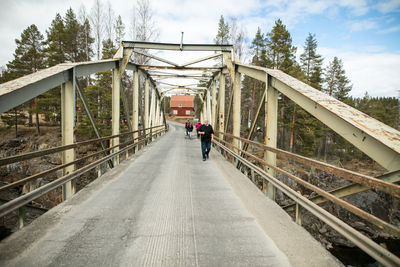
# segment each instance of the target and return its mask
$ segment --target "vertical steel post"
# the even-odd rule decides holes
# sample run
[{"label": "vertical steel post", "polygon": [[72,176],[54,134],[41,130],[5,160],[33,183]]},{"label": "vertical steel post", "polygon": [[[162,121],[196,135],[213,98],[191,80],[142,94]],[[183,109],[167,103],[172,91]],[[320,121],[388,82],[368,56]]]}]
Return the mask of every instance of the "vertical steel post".
[{"label": "vertical steel post", "polygon": [[151,127],[155,126],[155,115],[156,107],[155,109],[156,101],[156,93],[155,88],[152,88],[151,104],[150,111],[150,121],[149,126]]},{"label": "vertical steel post", "polygon": [[[233,85],[233,135],[239,137],[240,137],[241,112],[241,75],[235,68],[235,79]],[[238,139],[233,139],[233,143],[234,147],[239,148],[240,148],[240,144]],[[236,152],[238,153],[237,149]]]},{"label": "vertical steel post", "polygon": [[210,92],[210,88],[208,88],[207,91],[207,100],[206,98],[207,104],[207,113],[206,117],[210,124],[212,122],[211,111],[211,101]]},{"label": "vertical steel post", "polygon": [[219,138],[223,139],[223,132],[225,131],[224,127],[225,111],[225,75],[221,72],[220,76],[219,85],[219,91],[218,95],[219,105],[219,130],[221,133],[219,134]]},{"label": "vertical steel post", "polygon": [[213,80],[212,85],[211,98],[212,96],[211,102],[212,100],[211,107],[211,124],[214,129],[216,129],[216,103],[217,105],[216,96],[216,82],[217,81]]},{"label": "vertical steel post", "polygon": [[202,110],[203,114],[203,119],[202,123],[204,123],[204,121],[207,117],[207,101],[208,100],[204,99],[203,104],[203,112]]},{"label": "vertical steel post", "polygon": [[[121,75],[119,69],[119,67],[113,69],[112,74],[112,135],[118,135],[120,132],[120,93]],[[111,146],[115,146],[119,144],[119,137],[114,137],[116,138],[111,139]],[[118,155],[113,158],[114,167],[115,166],[119,164],[119,157]],[[112,150],[112,153],[119,151],[119,147],[117,147]]]},{"label": "vertical steel post", "polygon": [[[149,127],[149,80],[146,76],[145,82],[145,86],[144,91],[145,89],[144,96],[144,126],[143,126],[145,129]],[[145,133],[146,136],[149,132],[149,130],[146,130]]]},{"label": "vertical steel post", "polygon": [[[61,89],[61,107],[62,145],[68,145],[74,143],[74,104],[74,90],[72,80],[62,84]],[[62,186],[62,196],[63,200],[69,199],[75,192],[74,181],[70,181]],[[75,160],[75,149],[71,148],[73,149],[66,150],[62,152],[62,164],[65,164]],[[63,171],[63,175],[67,175],[75,170],[75,165],[71,165],[64,168]]]},{"label": "vertical steel post", "polygon": [[[271,77],[267,74],[266,78],[266,82],[265,113],[265,129],[266,127],[265,143],[267,146],[275,148],[277,147],[277,134],[278,102],[278,91],[271,86]],[[264,158],[267,163],[273,166],[276,166],[276,154],[267,150],[264,154]],[[271,183],[268,183],[267,188],[267,195],[270,199],[275,200],[275,189]],[[275,176],[275,171],[271,168],[266,167],[266,171],[273,176]]]},{"label": "vertical steel post", "polygon": [[26,217],[26,208],[27,207],[23,206],[18,209],[19,221],[19,229],[23,228],[24,226],[24,221]]},{"label": "vertical steel post", "polygon": [[159,120],[160,106],[160,102],[157,96],[156,97],[156,105],[155,120],[155,125],[153,126],[158,126],[159,124]]},{"label": "vertical steel post", "polygon": [[[133,91],[132,108],[133,106],[132,115],[132,130],[134,131],[138,131],[139,115],[139,75],[138,70],[135,70],[133,73]],[[133,135],[133,139],[136,139],[138,136],[138,132],[134,132]]]},{"label": "vertical steel post", "polygon": [[295,219],[297,224],[301,226],[302,224],[302,208],[297,202],[296,204],[296,217]]}]

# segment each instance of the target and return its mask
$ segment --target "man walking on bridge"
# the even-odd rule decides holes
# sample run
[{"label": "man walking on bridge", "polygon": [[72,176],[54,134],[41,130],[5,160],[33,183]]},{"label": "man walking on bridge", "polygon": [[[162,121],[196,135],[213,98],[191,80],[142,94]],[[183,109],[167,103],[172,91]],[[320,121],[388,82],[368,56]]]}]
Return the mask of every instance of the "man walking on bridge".
[{"label": "man walking on bridge", "polygon": [[208,120],[206,118],[203,125],[201,125],[198,131],[198,132],[201,136],[201,145],[203,160],[204,161],[207,159],[205,158],[209,158],[209,153],[211,149],[211,142],[213,142],[213,134],[214,134],[212,126],[208,124]]}]

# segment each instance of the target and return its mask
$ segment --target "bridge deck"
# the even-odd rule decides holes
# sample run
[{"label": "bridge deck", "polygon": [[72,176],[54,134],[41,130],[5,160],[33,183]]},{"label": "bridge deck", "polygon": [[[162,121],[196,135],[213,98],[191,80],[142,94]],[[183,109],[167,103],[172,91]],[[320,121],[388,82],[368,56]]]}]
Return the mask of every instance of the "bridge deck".
[{"label": "bridge deck", "polygon": [[19,266],[168,266],[313,266],[334,266],[340,264],[307,233],[293,222],[279,207],[265,197],[239,172],[216,153],[212,153],[208,161],[202,162],[199,141],[184,139],[183,127],[172,124],[169,133],[158,141],[145,148],[132,159],[125,162],[84,189],[71,199],[54,208],[31,224],[0,243],[0,265]]}]

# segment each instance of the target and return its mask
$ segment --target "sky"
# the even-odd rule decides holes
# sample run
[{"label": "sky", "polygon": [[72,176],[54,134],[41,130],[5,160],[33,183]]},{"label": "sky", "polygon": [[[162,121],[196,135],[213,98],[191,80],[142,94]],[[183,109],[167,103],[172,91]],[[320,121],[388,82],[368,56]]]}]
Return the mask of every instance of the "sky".
[{"label": "sky", "polygon": [[[235,18],[246,34],[246,39],[250,44],[259,26],[264,34],[271,30],[276,20],[280,18],[287,27],[292,37],[293,45],[297,47],[297,56],[302,53],[305,40],[309,33],[315,34],[318,44],[317,52],[323,56],[325,66],[336,56],[343,61],[344,69],[353,86],[350,94],[356,97],[362,97],[367,91],[370,96],[400,96],[400,0],[383,0],[379,1],[365,0],[201,0],[184,1],[180,0],[149,0],[155,25],[159,30],[159,42],[180,43],[181,33],[184,32],[184,43],[213,43],[218,29],[218,22],[221,15],[228,20]],[[70,6],[77,14],[82,5],[89,13],[95,0],[0,0],[1,5],[0,14],[0,66],[5,66],[12,58],[16,47],[15,41],[28,26],[35,24],[44,36],[57,12],[63,16]],[[110,2],[115,14],[121,16],[126,28],[127,33],[124,39],[130,40],[129,29],[135,1],[114,0]],[[181,56],[165,53],[164,56],[173,61],[180,63],[190,60],[195,55]],[[101,0],[104,4],[108,0]]]}]

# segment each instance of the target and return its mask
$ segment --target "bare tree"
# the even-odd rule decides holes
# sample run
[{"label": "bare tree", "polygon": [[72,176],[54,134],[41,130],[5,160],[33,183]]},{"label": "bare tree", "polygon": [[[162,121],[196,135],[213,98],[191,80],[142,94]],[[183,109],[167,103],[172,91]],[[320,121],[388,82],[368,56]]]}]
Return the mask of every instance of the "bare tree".
[{"label": "bare tree", "polygon": [[93,26],[94,32],[95,44],[97,55],[97,60],[101,59],[101,52],[102,38],[104,30],[104,27],[102,21],[104,16],[103,11],[103,5],[101,1],[99,0],[94,0],[94,3],[91,10],[90,19],[91,23]]},{"label": "bare tree", "polygon": [[245,54],[246,46],[244,38],[245,38],[246,34],[246,33],[242,25],[239,24],[237,19],[236,17],[232,17],[229,22],[229,26],[230,31],[231,41],[234,46],[234,48],[235,54],[240,58],[238,59],[242,61]]},{"label": "bare tree", "polygon": [[110,1],[107,1],[106,8],[105,13],[106,11],[104,25],[106,35],[106,39],[114,40],[113,39],[113,32],[114,28],[115,14],[111,4]]},{"label": "bare tree", "polygon": [[125,26],[120,15],[119,15],[114,25],[115,35],[115,39],[117,46],[120,45],[121,42],[125,35]]},{"label": "bare tree", "polygon": [[[134,40],[139,41],[156,41],[159,36],[159,30],[157,26],[153,17],[154,13],[150,5],[149,0],[136,0],[136,7],[134,7],[132,13],[133,17],[131,20],[131,36]],[[144,56],[135,54],[134,59],[135,63],[140,64],[144,64],[149,62],[149,58]]]}]

